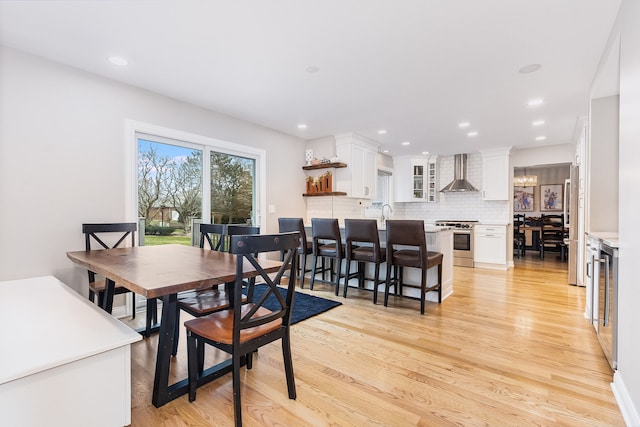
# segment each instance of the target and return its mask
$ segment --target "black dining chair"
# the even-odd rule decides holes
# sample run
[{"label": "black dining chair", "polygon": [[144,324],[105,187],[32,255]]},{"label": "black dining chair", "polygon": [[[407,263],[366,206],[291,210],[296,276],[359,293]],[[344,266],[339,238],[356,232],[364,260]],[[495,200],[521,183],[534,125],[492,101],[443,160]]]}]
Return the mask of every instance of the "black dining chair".
[{"label": "black dining chair", "polygon": [[[82,231],[85,236],[85,250],[106,249],[111,249],[120,247],[126,244],[132,247],[135,246],[135,234],[137,230],[137,223],[131,222],[129,223],[86,223],[82,224]],[[106,287],[106,278],[98,278],[95,272],[88,270],[89,288],[89,300],[95,303],[95,296],[98,295],[98,305],[102,308],[104,300],[104,295]],[[148,337],[153,324],[157,323],[157,301],[154,297],[146,300],[146,323],[144,336]],[[124,294],[131,291],[122,285],[116,282],[114,292],[114,294]],[[136,295],[132,292],[132,319],[136,317]]]},{"label": "black dining chair", "polygon": [[[172,352],[173,357],[177,354],[180,328],[180,310],[184,311],[194,317],[202,317],[229,308],[231,299],[231,284],[223,284],[221,285],[215,285],[211,288],[200,290],[181,292],[178,295],[176,319],[176,324],[174,336],[174,346]],[[223,251],[226,237],[226,225],[222,224],[200,224],[200,248],[218,251]],[[243,302],[247,302],[247,298],[243,296]]]},{"label": "black dining chair", "polygon": [[514,244],[515,253],[518,259],[525,256],[526,252],[526,237],[524,232],[522,229],[525,224],[525,214],[514,214],[513,230],[513,234]]},{"label": "black dining chair", "polygon": [[[205,346],[210,345],[231,355],[233,392],[234,418],[236,426],[242,426],[241,388],[240,383],[240,369],[243,357],[247,359],[247,370],[251,369],[250,361],[252,353],[262,346],[281,339],[284,366],[289,398],[296,399],[296,391],[290,341],[290,319],[295,287],[295,263],[300,237],[298,232],[269,235],[235,235],[230,237],[230,253],[236,255],[236,275],[233,306],[229,309],[185,322],[187,333],[188,373],[189,402],[195,401],[198,382],[204,371]],[[242,278],[247,260],[258,272],[260,278],[267,284],[267,290],[257,301],[245,304],[241,304],[242,288]],[[284,260],[275,276],[264,271],[257,258],[257,254],[268,252],[285,252]],[[290,277],[284,296],[280,291],[281,279],[286,273]],[[267,308],[267,297],[274,303]]]},{"label": "black dining chair", "polygon": [[540,259],[544,259],[545,254],[545,250],[552,249],[560,252],[562,261],[566,260],[566,244],[565,242],[566,232],[564,224],[564,216],[559,214],[541,214],[540,248]]}]

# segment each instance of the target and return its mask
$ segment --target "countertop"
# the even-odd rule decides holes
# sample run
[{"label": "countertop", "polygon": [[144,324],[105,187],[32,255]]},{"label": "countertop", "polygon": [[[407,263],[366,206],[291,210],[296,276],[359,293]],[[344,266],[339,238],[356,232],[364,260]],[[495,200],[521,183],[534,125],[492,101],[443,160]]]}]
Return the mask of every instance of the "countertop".
[{"label": "countertop", "polygon": [[141,340],[140,335],[78,294],[62,282],[51,276],[0,282],[0,322],[3,326],[0,332],[0,341],[5,347],[5,351],[0,352],[0,385],[29,375],[82,359]]},{"label": "countertop", "polygon": [[[436,226],[431,223],[425,223],[425,233],[435,233],[454,229],[456,227],[442,226]],[[386,225],[380,222],[377,223],[378,231],[386,231]],[[344,230],[344,222],[339,221],[339,226],[341,230]],[[311,229],[311,224],[304,224],[305,228]]]},{"label": "countertop", "polygon": [[586,233],[589,236],[598,239],[603,243],[613,248],[619,248],[619,232],[595,231],[591,231]]}]

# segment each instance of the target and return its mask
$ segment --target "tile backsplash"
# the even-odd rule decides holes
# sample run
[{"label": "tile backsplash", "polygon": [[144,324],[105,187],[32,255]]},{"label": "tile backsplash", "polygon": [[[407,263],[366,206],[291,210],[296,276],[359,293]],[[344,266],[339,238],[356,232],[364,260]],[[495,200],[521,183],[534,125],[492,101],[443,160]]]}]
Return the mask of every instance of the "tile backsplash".
[{"label": "tile backsplash", "polygon": [[[392,219],[421,219],[429,223],[439,220],[476,220],[487,223],[510,223],[510,201],[482,201],[482,191],[477,192],[449,193],[439,193],[437,203],[419,202],[393,203]],[[333,217],[342,220],[346,218],[365,218],[365,208],[370,201],[340,196],[329,196],[325,197],[306,197],[307,209],[306,223],[310,223],[310,219],[316,217]],[[469,154],[467,161],[467,178],[479,191],[482,187],[482,159],[480,154]],[[453,180],[453,156],[440,158],[438,164],[438,185],[440,189]]]}]

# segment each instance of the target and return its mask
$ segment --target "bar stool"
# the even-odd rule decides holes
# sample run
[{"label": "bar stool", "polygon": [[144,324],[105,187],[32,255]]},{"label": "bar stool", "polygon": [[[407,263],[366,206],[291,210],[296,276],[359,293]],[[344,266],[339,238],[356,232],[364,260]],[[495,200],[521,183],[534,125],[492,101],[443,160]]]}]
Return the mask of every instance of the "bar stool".
[{"label": "bar stool", "polygon": [[[386,254],[380,244],[377,225],[377,221],[373,219],[345,219],[345,234],[346,270],[343,296],[347,298],[347,292],[349,279],[353,277],[358,277],[358,284],[362,289],[365,280],[373,280],[373,303],[377,304],[378,285],[387,280],[379,280],[379,276],[380,264],[386,261]],[[366,263],[373,263],[375,266],[374,279],[366,278],[364,268]],[[351,261],[358,261],[358,271],[352,275],[350,272]],[[363,243],[368,244],[365,246],[359,246],[354,243]]]},{"label": "bar stool", "polygon": [[311,272],[311,269],[306,269],[307,254],[308,255],[313,253],[313,247],[312,242],[307,241],[303,220],[302,218],[279,218],[279,233],[292,232],[300,232],[300,245],[297,251],[298,260],[297,265],[297,272],[300,283],[300,287],[304,289],[304,280],[306,272]]},{"label": "bar stool", "polygon": [[[387,306],[390,286],[391,286],[402,295],[402,286],[420,288],[420,312],[424,314],[426,291],[438,290],[438,302],[441,303],[442,280],[442,267],[443,253],[427,251],[426,239],[423,221],[415,220],[387,220],[386,225],[386,243],[387,271],[384,301],[384,306]],[[403,267],[418,268],[422,270],[421,285],[415,285],[403,284]],[[427,287],[427,270],[435,266],[438,266],[438,279],[437,284]],[[396,245],[410,246],[417,247],[417,249],[409,249],[405,248],[395,249]],[[392,268],[394,273],[392,278],[391,272]]]},{"label": "bar stool", "polygon": [[[342,243],[340,231],[337,219],[317,218],[312,218],[312,254],[313,254],[311,279],[310,284],[310,289],[313,290],[316,274],[318,273],[317,268],[318,257],[322,258],[322,271],[324,281],[324,274],[326,270],[324,262],[325,257],[331,259],[330,263],[331,279],[335,273],[335,295],[337,296],[339,292],[339,285],[341,266],[342,260],[345,258],[344,253],[344,246]],[[334,273],[334,264],[337,263],[336,271]]]}]

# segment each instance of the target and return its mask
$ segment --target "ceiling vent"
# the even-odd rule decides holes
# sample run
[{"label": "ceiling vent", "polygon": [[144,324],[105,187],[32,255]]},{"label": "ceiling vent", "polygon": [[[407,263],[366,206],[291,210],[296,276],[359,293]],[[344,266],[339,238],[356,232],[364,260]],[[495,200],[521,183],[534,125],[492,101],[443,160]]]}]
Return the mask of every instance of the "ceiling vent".
[{"label": "ceiling vent", "polygon": [[467,154],[458,154],[454,156],[454,180],[439,191],[446,193],[447,192],[465,192],[478,191],[471,183],[467,181],[466,177],[467,161]]}]

